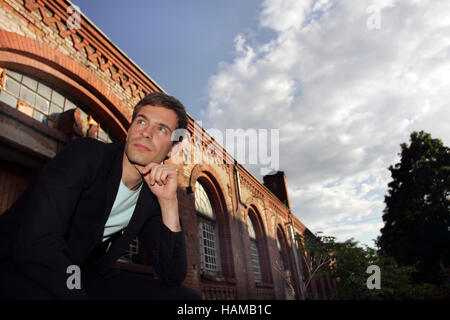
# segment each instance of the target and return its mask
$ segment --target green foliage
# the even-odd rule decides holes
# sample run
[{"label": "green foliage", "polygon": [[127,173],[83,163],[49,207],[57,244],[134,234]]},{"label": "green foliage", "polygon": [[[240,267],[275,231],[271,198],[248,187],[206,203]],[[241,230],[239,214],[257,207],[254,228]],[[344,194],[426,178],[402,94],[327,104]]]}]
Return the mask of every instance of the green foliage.
[{"label": "green foliage", "polygon": [[334,249],[335,245],[335,237],[321,236],[320,232],[314,235],[306,231],[303,235],[297,234],[295,236],[300,255],[303,263],[306,268],[307,277],[305,285],[307,289],[311,284],[312,279],[322,276],[324,274],[330,274],[330,265],[332,261],[332,257],[331,253]]},{"label": "green foliage", "polygon": [[[412,282],[412,276],[416,271],[416,267],[399,265],[393,257],[379,254],[376,250],[366,246],[362,247],[353,238],[343,242],[336,242],[334,237],[326,237],[319,233],[315,235],[307,233],[296,236],[302,258],[306,260],[309,272],[306,284],[310,285],[312,280],[320,277],[326,274],[337,283],[337,290],[336,295],[339,299],[348,300],[382,300],[387,299],[392,300],[415,299],[450,299],[450,288],[443,286],[439,287],[435,285],[423,283],[416,283]],[[367,289],[367,279],[371,274],[367,273],[367,268],[373,264],[380,268],[381,289]]]},{"label": "green foliage", "polygon": [[381,235],[377,240],[377,245],[380,249],[380,253],[392,256],[403,266],[411,265],[417,267],[413,278],[416,283],[425,282],[437,284],[441,283],[440,273],[442,265],[449,265],[450,259],[450,151],[439,139],[432,139],[431,135],[422,131],[411,133],[410,144],[401,144],[401,162],[389,167],[393,179],[388,185],[388,194],[385,198],[386,206],[383,217],[385,225],[381,230]]},{"label": "green foliage", "polygon": [[335,278],[339,280],[339,296],[343,299],[366,299],[369,297],[365,297],[371,292],[367,289],[366,282],[368,275],[366,272],[368,266],[376,264],[376,251],[368,247],[362,248],[358,246],[358,242],[352,238],[342,243],[336,243],[333,251],[334,265],[333,263],[332,273]]}]

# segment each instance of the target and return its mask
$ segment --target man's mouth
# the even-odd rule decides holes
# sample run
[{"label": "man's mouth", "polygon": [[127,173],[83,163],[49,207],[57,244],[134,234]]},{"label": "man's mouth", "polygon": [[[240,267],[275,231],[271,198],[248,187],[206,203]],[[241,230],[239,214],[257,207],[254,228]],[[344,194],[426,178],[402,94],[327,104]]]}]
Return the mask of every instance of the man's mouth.
[{"label": "man's mouth", "polygon": [[135,147],[144,151],[149,151],[151,150],[147,147],[143,145],[139,144],[135,144]]}]

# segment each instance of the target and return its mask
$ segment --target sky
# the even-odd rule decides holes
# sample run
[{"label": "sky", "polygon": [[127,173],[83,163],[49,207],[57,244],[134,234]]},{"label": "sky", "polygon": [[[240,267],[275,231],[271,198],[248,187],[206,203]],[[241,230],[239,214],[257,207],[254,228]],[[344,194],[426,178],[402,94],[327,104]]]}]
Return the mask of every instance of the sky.
[{"label": "sky", "polygon": [[[411,132],[423,130],[450,146],[450,18],[450,0],[341,0],[257,0],[235,1],[195,0],[184,1],[112,0],[72,0],[87,17],[94,23],[146,73],[168,93],[175,96],[183,102],[191,116],[210,132],[234,129],[278,131],[278,141],[268,133],[268,145],[275,140],[280,142],[268,152],[279,156],[279,163],[272,168],[285,172],[292,212],[312,231],[335,237],[339,242],[353,238],[361,244],[375,247],[373,240],[380,235],[387,184],[391,179],[388,167],[399,161],[400,143],[408,142]],[[261,182],[262,156],[254,165],[247,156],[244,166]]]}]

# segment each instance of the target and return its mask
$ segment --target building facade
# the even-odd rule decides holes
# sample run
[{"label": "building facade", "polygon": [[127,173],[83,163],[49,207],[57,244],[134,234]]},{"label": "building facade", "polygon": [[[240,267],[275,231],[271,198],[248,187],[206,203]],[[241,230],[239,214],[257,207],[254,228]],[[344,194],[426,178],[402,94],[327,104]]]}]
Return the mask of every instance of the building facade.
[{"label": "building facade", "polygon": [[[108,143],[125,141],[134,105],[148,93],[163,90],[85,16],[75,11],[68,0],[0,0],[0,214],[10,207],[31,182],[43,165],[71,140],[87,136]],[[204,299],[329,299],[333,284],[326,279],[315,281],[308,288],[304,287],[308,269],[298,252],[294,236],[309,231],[291,212],[284,172],[265,176],[263,184],[255,178],[189,116],[188,134],[179,153],[167,161],[179,170],[178,193],[180,213],[186,238],[188,265],[187,277],[184,284],[201,292]],[[125,255],[115,263],[117,267],[154,276],[152,267],[147,263],[145,253],[135,239]]]}]

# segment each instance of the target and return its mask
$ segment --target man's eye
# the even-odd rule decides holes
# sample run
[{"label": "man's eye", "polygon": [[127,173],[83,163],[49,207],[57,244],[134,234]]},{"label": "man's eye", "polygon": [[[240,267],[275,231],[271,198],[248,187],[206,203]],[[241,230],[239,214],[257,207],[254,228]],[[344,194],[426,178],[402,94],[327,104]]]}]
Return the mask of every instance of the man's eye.
[{"label": "man's eye", "polygon": [[166,133],[167,131],[168,130],[164,127],[159,127],[159,129],[162,133]]},{"label": "man's eye", "polygon": [[146,122],[143,120],[138,120],[137,122],[138,124],[142,124]]}]

